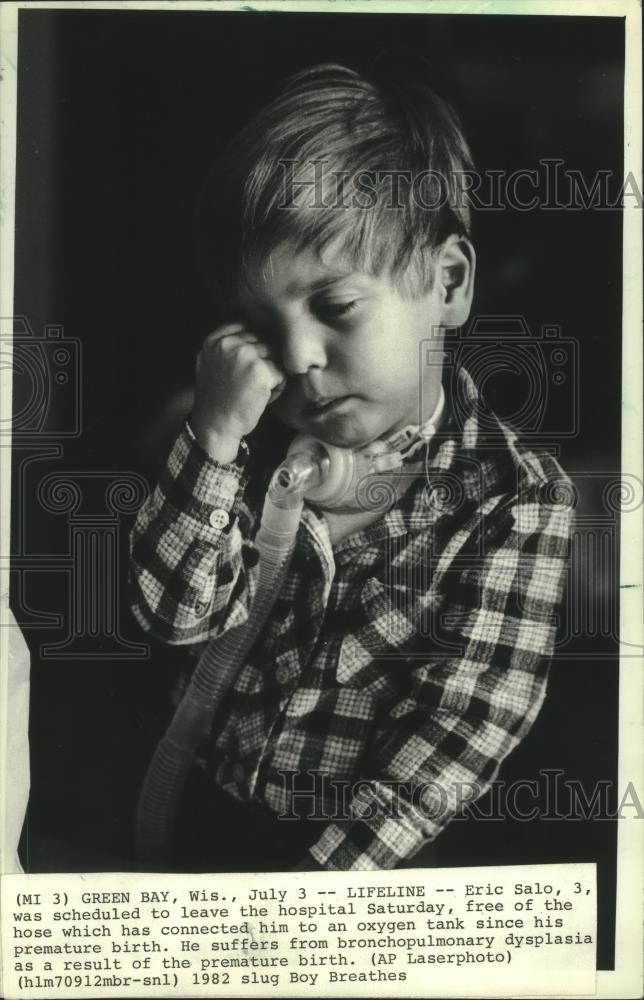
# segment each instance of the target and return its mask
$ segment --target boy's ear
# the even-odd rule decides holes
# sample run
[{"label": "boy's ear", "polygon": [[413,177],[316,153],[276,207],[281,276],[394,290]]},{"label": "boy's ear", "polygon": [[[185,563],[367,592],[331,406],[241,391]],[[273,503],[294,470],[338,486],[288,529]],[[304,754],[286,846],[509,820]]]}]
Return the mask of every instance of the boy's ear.
[{"label": "boy's ear", "polygon": [[436,264],[442,308],[441,324],[445,326],[461,326],[466,322],[469,316],[473,298],[476,263],[476,256],[474,248],[468,238],[451,235],[444,243],[439,250]]}]

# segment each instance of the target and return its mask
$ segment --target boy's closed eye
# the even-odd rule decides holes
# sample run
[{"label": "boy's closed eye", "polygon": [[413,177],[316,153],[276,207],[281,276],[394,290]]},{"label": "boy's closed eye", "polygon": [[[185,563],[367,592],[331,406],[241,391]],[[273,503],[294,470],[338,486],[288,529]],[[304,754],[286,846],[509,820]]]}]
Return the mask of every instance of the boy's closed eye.
[{"label": "boy's closed eye", "polygon": [[[343,299],[317,298],[310,301],[307,308],[311,315],[323,323],[330,324],[341,323],[359,311],[362,304],[362,298],[355,296]],[[267,311],[253,310],[242,317],[245,326],[252,331],[273,351],[279,351],[280,345],[280,325],[279,320]]]},{"label": "boy's closed eye", "polygon": [[360,303],[360,299],[354,297],[353,299],[333,301],[334,300],[325,300],[312,303],[311,309],[314,313],[322,318],[327,318],[331,319],[342,318],[350,314],[357,309]]}]

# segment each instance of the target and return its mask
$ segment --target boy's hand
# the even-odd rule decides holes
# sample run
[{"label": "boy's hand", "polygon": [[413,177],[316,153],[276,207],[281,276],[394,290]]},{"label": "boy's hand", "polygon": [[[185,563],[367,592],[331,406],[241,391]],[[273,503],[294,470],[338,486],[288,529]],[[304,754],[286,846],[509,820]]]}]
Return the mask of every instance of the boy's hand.
[{"label": "boy's hand", "polygon": [[190,422],[197,441],[216,461],[231,462],[235,459],[242,438],[254,429],[268,404],[278,397],[285,385],[285,376],[272,361],[268,347],[239,323],[230,323],[219,328],[207,336],[197,357],[195,395]]}]

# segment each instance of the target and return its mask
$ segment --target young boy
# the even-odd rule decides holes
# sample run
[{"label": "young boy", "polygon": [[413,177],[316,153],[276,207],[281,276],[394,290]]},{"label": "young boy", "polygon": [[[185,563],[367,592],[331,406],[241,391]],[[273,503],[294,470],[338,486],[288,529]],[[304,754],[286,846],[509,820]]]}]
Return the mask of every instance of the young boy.
[{"label": "young boy", "polygon": [[566,566],[571,511],[547,497],[566,478],[553,458],[528,451],[482,404],[468,372],[443,370],[443,334],[466,323],[472,302],[475,265],[468,208],[459,180],[471,167],[467,146],[453,112],[426,87],[381,88],[342,67],[322,66],[300,74],[232,142],[218,164],[202,209],[209,271],[228,321],[208,335],[198,356],[193,409],[173,448],[159,485],[139,513],[132,539],[133,610],[140,624],[167,643],[199,645],[246,620],[257,582],[256,533],[268,477],[283,456],[287,436],[300,431],[342,448],[399,450],[401,466],[380,478],[380,501],[327,510],[306,503],[291,563],[266,625],[215,715],[211,737],[199,755],[180,810],[180,865],[216,870],[377,869],[428,863],[426,848],[462,806],[485,791],[503,760],[528,732],[542,704]]}]

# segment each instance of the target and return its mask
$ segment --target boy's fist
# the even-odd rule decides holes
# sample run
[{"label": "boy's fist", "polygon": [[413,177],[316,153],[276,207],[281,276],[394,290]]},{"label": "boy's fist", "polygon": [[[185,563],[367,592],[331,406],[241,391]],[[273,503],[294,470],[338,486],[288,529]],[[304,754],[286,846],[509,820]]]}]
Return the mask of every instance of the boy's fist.
[{"label": "boy's fist", "polygon": [[255,428],[267,405],[281,393],[285,383],[285,376],[271,360],[269,349],[259,338],[238,323],[225,324],[207,336],[197,357],[195,395],[190,422],[197,441],[216,460],[229,463],[236,457],[241,439]]}]

